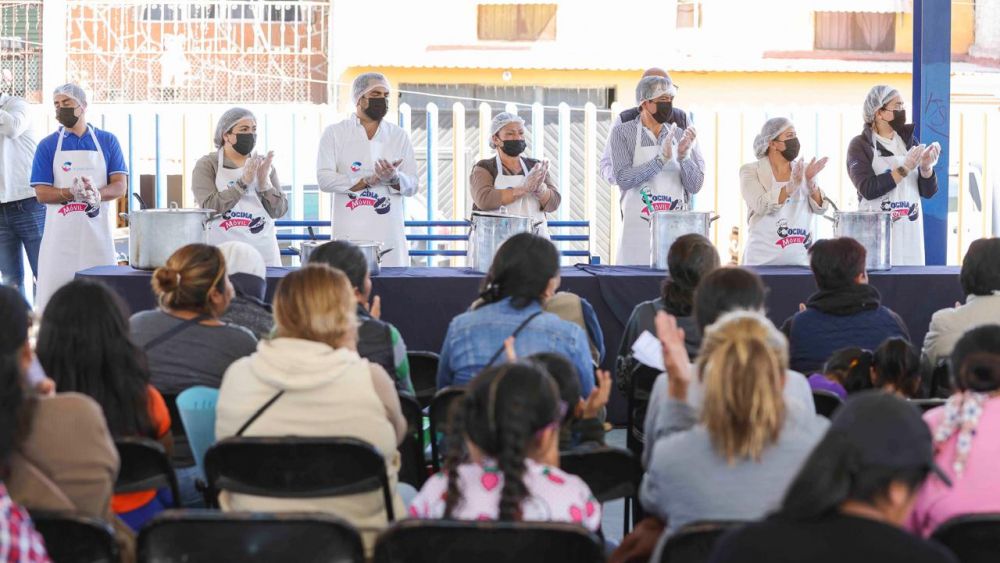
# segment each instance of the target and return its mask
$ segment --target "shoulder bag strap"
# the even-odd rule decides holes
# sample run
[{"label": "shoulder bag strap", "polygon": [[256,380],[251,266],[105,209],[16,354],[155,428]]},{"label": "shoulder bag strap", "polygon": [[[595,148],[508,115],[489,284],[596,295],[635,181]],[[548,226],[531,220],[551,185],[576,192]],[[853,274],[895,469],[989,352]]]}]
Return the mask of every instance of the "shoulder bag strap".
[{"label": "shoulder bag strap", "polygon": [[[543,313],[545,311],[537,311],[524,320],[513,332],[510,336],[516,338],[519,333],[535,318]],[[500,347],[487,363],[485,367],[491,366],[504,352],[504,346],[502,343]]]},{"label": "shoulder bag strap", "polygon": [[207,315],[200,315],[196,317],[182,322],[157,336],[143,346],[143,351],[148,351],[153,348],[164,343],[178,334],[200,322],[209,318]]},{"label": "shoulder bag strap", "polygon": [[269,408],[286,392],[283,390],[277,393],[255,412],[239,429],[235,434],[236,437],[242,436],[247,429]]}]

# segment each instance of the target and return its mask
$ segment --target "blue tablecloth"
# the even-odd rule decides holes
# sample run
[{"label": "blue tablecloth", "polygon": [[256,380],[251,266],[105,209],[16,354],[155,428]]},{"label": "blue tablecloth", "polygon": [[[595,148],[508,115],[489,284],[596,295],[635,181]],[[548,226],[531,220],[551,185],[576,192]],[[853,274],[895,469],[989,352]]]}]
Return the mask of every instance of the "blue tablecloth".
[{"label": "blue tablecloth", "polygon": [[[382,299],[382,318],[396,325],[411,350],[439,351],[450,319],[465,310],[478,295],[482,274],[463,268],[383,268],[381,275],[373,278],[373,289]],[[571,291],[588,300],[594,307],[605,335],[606,356],[603,367],[611,369],[623,330],[632,309],[638,303],[658,296],[665,272],[642,267],[578,265],[562,269],[562,290]],[[932,313],[964,299],[958,277],[959,267],[929,266],[925,267],[898,267],[886,272],[872,272],[869,280],[882,294],[883,304],[895,310],[907,324],[916,347],[922,345]],[[768,315],[778,326],[817,290],[809,269],[792,267],[754,267],[768,287]],[[102,281],[122,295],[133,312],[156,307],[149,280],[152,273],[121,266],[90,268],[78,273],[76,277]],[[285,268],[267,268],[269,301],[278,282],[289,270]],[[610,418],[616,422],[624,422],[623,400],[616,395],[611,406]]]}]

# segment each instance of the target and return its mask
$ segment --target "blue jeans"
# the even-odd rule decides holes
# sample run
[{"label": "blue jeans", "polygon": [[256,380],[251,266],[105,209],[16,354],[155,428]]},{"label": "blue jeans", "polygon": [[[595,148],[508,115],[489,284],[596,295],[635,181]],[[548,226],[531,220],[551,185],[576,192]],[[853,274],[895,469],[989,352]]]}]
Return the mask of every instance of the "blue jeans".
[{"label": "blue jeans", "polygon": [[24,294],[25,290],[23,286],[24,270],[22,256],[22,245],[27,254],[31,270],[37,275],[39,250],[44,230],[45,216],[45,206],[38,202],[35,197],[0,204],[0,281],[16,288]]}]

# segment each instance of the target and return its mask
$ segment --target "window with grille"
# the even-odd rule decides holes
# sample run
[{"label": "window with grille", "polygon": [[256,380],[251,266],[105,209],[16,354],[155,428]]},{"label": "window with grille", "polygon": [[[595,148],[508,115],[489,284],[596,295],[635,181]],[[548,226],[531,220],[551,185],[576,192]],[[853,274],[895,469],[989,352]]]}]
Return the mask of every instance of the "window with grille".
[{"label": "window with grille", "polygon": [[814,48],[818,50],[840,50],[886,52],[893,52],[895,47],[895,31],[896,15],[892,13],[830,12],[815,12]]},{"label": "window with grille", "polygon": [[701,0],[677,0],[677,5],[676,28],[700,28],[702,21]]},{"label": "window with grille", "polygon": [[479,4],[477,7],[478,19],[477,31],[479,40],[522,41],[550,41],[556,39],[556,24],[557,4]]}]

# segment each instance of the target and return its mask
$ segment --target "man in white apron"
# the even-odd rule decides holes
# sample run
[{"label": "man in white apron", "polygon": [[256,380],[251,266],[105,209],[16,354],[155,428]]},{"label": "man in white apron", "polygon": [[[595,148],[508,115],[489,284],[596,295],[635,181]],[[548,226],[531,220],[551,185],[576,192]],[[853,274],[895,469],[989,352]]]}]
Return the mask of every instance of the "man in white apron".
[{"label": "man in white apron", "polygon": [[252,153],[256,143],[256,118],[249,110],[236,107],[225,112],[218,121],[214,141],[218,150],[198,160],[192,175],[192,186],[196,198],[202,206],[219,212],[221,216],[208,223],[208,243],[216,245],[231,241],[240,241],[251,245],[262,255],[266,266],[277,267],[282,265],[274,221],[287,211],[287,198],[280,188],[280,184],[272,165],[274,154],[272,150],[265,156]]},{"label": "man in white apron", "polygon": [[921,198],[929,199],[937,192],[938,184],[934,168],[941,149],[936,143],[929,146],[920,144],[914,135],[914,125],[906,123],[905,107],[897,90],[885,85],[872,87],[866,99],[863,113],[866,126],[861,134],[852,139],[847,152],[847,166],[849,175],[859,194],[859,211],[888,211],[892,216],[892,265],[925,265],[923,218]]},{"label": "man in white apron", "polygon": [[55,89],[54,96],[56,118],[63,127],[41,141],[36,149],[31,177],[38,201],[46,205],[45,228],[40,250],[36,308],[41,310],[55,291],[73,279],[76,272],[91,267],[116,264],[112,233],[116,215],[111,203],[127,193],[128,173],[119,144],[114,135],[88,124],[86,120],[87,99],[83,90],[75,84],[67,84]]},{"label": "man in white apron", "polygon": [[388,112],[389,81],[381,73],[366,73],[355,79],[352,89],[356,112],[345,120],[327,127],[320,140],[317,161],[317,177],[320,190],[334,193],[332,226],[333,238],[360,241],[376,241],[383,244],[383,250],[392,250],[382,258],[382,266],[409,267],[409,254],[404,227],[403,198],[415,195],[419,189],[415,157],[410,137],[401,128],[383,119]]},{"label": "man in white apron", "polygon": [[829,208],[815,178],[825,166],[827,158],[813,159],[807,164],[798,158],[800,146],[794,126],[787,118],[778,117],[767,120],[754,141],[754,152],[758,160],[740,167],[741,193],[748,207],[748,237],[742,263],[746,265],[782,265],[809,266],[809,249],[814,241],[816,217]]},{"label": "man in white apron", "polygon": [[699,192],[703,184],[705,163],[696,145],[696,133],[693,126],[683,130],[668,122],[673,113],[672,103],[677,90],[668,78],[657,76],[647,76],[640,81],[636,89],[636,99],[640,109],[640,118],[617,125],[610,134],[612,164],[615,178],[621,191],[622,227],[618,243],[616,265],[651,265],[650,222],[651,214],[658,211],[685,210],[691,194]]}]

